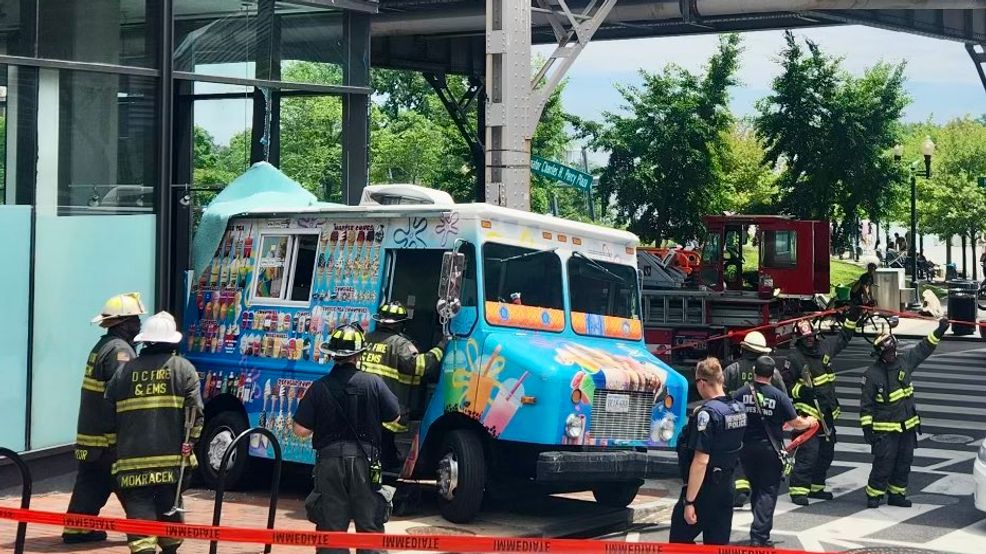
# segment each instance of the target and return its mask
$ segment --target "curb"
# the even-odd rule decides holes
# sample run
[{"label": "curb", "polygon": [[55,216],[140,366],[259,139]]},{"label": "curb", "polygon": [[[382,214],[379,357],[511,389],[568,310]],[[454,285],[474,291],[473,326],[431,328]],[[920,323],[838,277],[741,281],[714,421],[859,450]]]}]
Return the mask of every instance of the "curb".
[{"label": "curb", "polygon": [[630,507],[631,513],[630,520],[632,524],[669,522],[677,499],[673,503],[666,500],[654,501],[639,505]]}]

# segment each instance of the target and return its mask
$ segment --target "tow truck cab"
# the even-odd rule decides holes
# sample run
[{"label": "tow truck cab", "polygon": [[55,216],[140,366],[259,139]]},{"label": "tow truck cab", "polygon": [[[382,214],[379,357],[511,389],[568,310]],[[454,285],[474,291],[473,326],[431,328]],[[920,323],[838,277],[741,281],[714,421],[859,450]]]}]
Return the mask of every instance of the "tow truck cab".
[{"label": "tow truck cab", "polygon": [[[235,435],[252,426],[268,427],[279,438],[286,460],[313,464],[312,446],[291,433],[291,416],[310,385],[333,367],[320,348],[333,327],[351,321],[373,330],[372,314],[385,300],[401,300],[413,315],[404,332],[425,352],[438,341],[442,327],[452,336],[435,379],[422,383],[408,401],[413,427],[400,444],[406,451],[400,478],[436,481],[443,515],[453,522],[469,521],[478,513],[485,492],[505,483],[545,492],[592,490],[600,503],[623,506],[631,502],[651,465],[646,449],[673,447],[685,422],[687,384],[683,377],[649,353],[644,345],[635,257],[637,238],[630,233],[482,204],[455,204],[446,194],[417,187],[369,187],[360,206],[318,204],[288,209],[250,208],[238,212],[216,198],[229,216],[221,235],[205,246],[212,258],[190,288],[187,312],[185,353],[201,372],[207,419],[199,447],[203,477],[214,481],[223,453]],[[250,457],[272,458],[274,449],[258,434],[237,452],[227,476],[240,478]]]},{"label": "tow truck cab", "polygon": [[[776,345],[789,339],[793,332],[793,325],[770,326],[778,322],[816,308],[814,298],[817,293],[829,293],[830,230],[828,221],[798,220],[788,216],[766,215],[721,215],[702,218],[707,230],[704,242],[695,250],[638,248],[638,264],[643,276],[643,307],[646,342],[653,353],[668,362],[688,366],[709,354],[725,359],[730,357],[745,334],[733,332],[728,339],[717,338],[731,332],[760,326],[770,345]],[[757,250],[757,270],[744,270],[744,264],[753,247]]]}]

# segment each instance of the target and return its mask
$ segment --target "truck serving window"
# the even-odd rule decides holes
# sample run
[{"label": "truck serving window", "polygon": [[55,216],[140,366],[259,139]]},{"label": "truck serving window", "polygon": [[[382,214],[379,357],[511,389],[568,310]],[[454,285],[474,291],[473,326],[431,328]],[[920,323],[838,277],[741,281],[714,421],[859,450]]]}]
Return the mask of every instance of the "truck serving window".
[{"label": "truck serving window", "polygon": [[782,268],[793,267],[797,265],[797,232],[790,230],[764,230],[763,234],[761,263],[764,267],[775,268]]},{"label": "truck serving window", "polygon": [[[561,266],[560,260],[553,250],[538,250],[487,242],[483,247],[484,281],[485,299],[487,307],[486,321],[498,325],[556,331],[562,330],[564,321]],[[496,314],[491,314],[491,308],[497,305]]]},{"label": "truck serving window", "polygon": [[261,301],[309,303],[311,294],[311,289],[318,243],[318,234],[297,234],[280,233],[261,235],[260,250],[252,299]]},{"label": "truck serving window", "polygon": [[634,267],[593,260],[576,252],[567,262],[573,330],[580,334],[636,339],[640,337],[640,312],[637,274]]}]

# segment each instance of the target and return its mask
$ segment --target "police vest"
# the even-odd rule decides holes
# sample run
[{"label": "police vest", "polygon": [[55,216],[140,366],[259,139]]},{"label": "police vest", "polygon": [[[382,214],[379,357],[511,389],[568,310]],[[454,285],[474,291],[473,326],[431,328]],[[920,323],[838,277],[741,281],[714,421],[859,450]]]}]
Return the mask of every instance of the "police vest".
[{"label": "police vest", "polygon": [[[132,488],[163,484],[176,484],[182,459],[181,449],[185,434],[185,407],[187,403],[198,411],[190,434],[193,441],[201,434],[202,418],[202,404],[199,392],[198,376],[190,362],[172,353],[143,354],[126,365],[110,383],[107,395],[115,404],[118,445],[118,460],[113,464],[112,472],[121,488]],[[193,468],[197,465],[194,454],[187,463]]]},{"label": "police vest", "polygon": [[[728,398],[724,401],[717,398],[706,401],[704,405],[698,408],[686,427],[685,433],[679,441],[679,467],[683,480],[687,481],[688,474],[696,447],[699,441],[698,434],[703,432],[709,435],[708,442],[710,460],[707,469],[707,474],[716,470],[731,471],[735,468],[743,443],[747,419],[745,406],[737,400]],[[702,411],[710,414],[703,430]]]},{"label": "police vest", "polygon": [[77,428],[75,456],[81,462],[95,462],[105,455],[106,450],[116,445],[117,438],[112,429],[113,407],[104,397],[107,383],[121,366],[136,357],[133,348],[123,339],[107,334],[99,340],[89,354],[82,382],[79,414]]}]

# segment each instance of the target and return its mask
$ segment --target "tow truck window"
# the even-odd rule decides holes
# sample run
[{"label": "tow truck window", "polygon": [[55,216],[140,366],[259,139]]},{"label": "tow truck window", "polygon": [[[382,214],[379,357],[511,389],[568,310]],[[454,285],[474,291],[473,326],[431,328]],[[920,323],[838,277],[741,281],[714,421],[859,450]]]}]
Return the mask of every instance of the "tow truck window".
[{"label": "tow truck window", "polygon": [[788,230],[764,230],[763,233],[761,263],[762,266],[772,268],[782,268],[793,267],[797,265],[797,235],[796,231]]},{"label": "tow truck window", "polygon": [[318,234],[292,234],[280,233],[262,235],[253,294],[253,299],[259,301],[308,303],[310,299],[312,281],[318,244]]},{"label": "tow truck window", "polygon": [[563,310],[561,267],[560,258],[551,250],[538,250],[487,242],[483,247],[485,300],[489,302],[500,302]]},{"label": "tow truck window", "polygon": [[575,312],[631,319],[638,319],[640,312],[638,299],[636,270],[632,267],[603,262],[591,261],[578,256],[572,256],[567,263],[569,279],[571,310]]},{"label": "tow truck window", "polygon": [[720,237],[719,233],[711,232],[707,235],[707,239],[702,251],[702,262],[718,262],[721,258],[719,242]]}]

